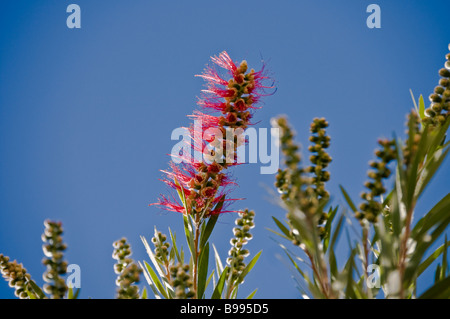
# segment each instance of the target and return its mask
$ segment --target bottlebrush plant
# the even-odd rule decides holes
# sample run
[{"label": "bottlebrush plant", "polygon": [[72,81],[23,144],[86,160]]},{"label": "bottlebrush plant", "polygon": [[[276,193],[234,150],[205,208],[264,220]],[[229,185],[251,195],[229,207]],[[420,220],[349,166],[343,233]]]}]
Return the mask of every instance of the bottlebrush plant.
[{"label": "bottlebrush plant", "polygon": [[[284,155],[285,168],[278,171],[275,184],[280,194],[280,204],[287,210],[286,221],[272,217],[281,232],[275,232],[281,237],[290,241],[299,252],[295,252],[281,244],[296,272],[297,284],[303,298],[450,298],[450,279],[447,257],[448,241],[445,235],[444,243],[430,254],[429,249],[443,236],[450,222],[450,193],[445,196],[427,213],[415,223],[413,223],[417,202],[448,154],[450,142],[445,139],[450,122],[450,54],[447,53],[445,67],[439,71],[441,78],[438,85],[429,97],[431,104],[426,110],[422,95],[417,104],[413,97],[415,107],[407,116],[405,138],[379,139],[379,146],[375,152],[376,160],[370,162],[369,180],[364,185],[366,189],[361,195],[362,203],[357,207],[343,186],[339,186],[351,212],[351,216],[330,201],[330,196],[325,187],[330,175],[326,169],[332,159],[326,151],[331,142],[326,130],[328,123],[325,119],[315,119],[311,125],[310,166],[303,166],[293,132],[285,117],[274,118],[273,125],[281,129],[281,149]],[[344,231],[344,225],[352,224],[358,221],[360,234],[355,242],[349,239],[347,249],[351,252],[349,258],[339,263],[335,252],[339,235]],[[432,263],[442,255],[442,260],[435,272],[435,283],[420,295],[417,291],[417,280]],[[389,178],[393,179],[391,188]]]},{"label": "bottlebrush plant", "polygon": [[[242,133],[250,124],[250,120],[264,89],[263,81],[268,79],[263,69],[257,72],[249,70],[245,60],[237,65],[225,51],[216,56],[212,58],[212,62],[226,71],[226,79],[214,66],[208,66],[200,77],[206,81],[206,87],[198,103],[204,112],[196,111],[190,117],[196,121],[188,129],[188,146],[172,156],[179,159],[178,165],[172,161],[163,181],[176,192],[178,197],[161,195],[158,202],[154,204],[164,209],[182,214],[186,238],[190,255],[186,263],[183,251],[177,244],[175,235],[169,229],[171,244],[167,243],[167,236],[160,233],[155,227],[155,235],[152,239],[154,252],[144,237],[142,238],[152,264],[143,263],[144,274],[156,298],[198,298],[236,298],[239,287],[260,256],[259,252],[246,264],[245,259],[250,253],[244,247],[252,237],[250,231],[254,226],[254,212],[249,210],[235,211],[228,208],[236,199],[229,197],[229,186],[235,183],[229,175],[229,169],[238,164],[237,148],[247,142]],[[210,245],[208,240],[220,215],[226,212],[238,213],[228,256],[224,266],[214,245],[215,269],[211,273],[209,267]],[[206,290],[212,278],[213,284],[212,294],[207,297]],[[192,157],[197,151],[201,158]],[[254,296],[255,290],[249,297]]]},{"label": "bottlebrush plant", "polygon": [[[442,77],[430,98],[431,104],[426,110],[423,97],[407,116],[406,138],[381,139],[375,153],[376,159],[370,163],[369,179],[361,196],[361,204],[357,207],[344,188],[340,188],[351,214],[331,202],[326,185],[331,176],[327,169],[333,160],[326,150],[332,142],[326,131],[329,124],[325,118],[315,118],[311,125],[310,165],[304,165],[290,125],[285,117],[273,119],[273,125],[280,129],[280,145],[284,158],[284,167],[278,171],[275,184],[280,194],[279,202],[287,211],[285,221],[272,217],[279,230],[273,232],[292,243],[292,249],[280,243],[294,267],[301,296],[307,298],[450,298],[450,280],[447,256],[448,242],[446,236],[443,244],[432,252],[428,252],[447,230],[450,222],[450,194],[448,194],[417,222],[413,223],[417,202],[448,154],[450,143],[445,139],[450,122],[450,53],[444,67],[438,72]],[[230,197],[231,187],[236,184],[229,174],[231,168],[240,164],[237,157],[237,148],[247,143],[242,132],[251,124],[250,120],[267,86],[262,83],[269,79],[263,67],[261,71],[248,70],[247,62],[235,63],[225,51],[211,59],[215,66],[207,66],[201,77],[206,81],[206,87],[198,103],[202,111],[196,110],[190,117],[195,122],[186,129],[186,146],[173,155],[168,170],[164,170],[164,182],[172,193],[160,196],[156,203],[150,204],[178,214],[183,223],[187,250],[183,248],[169,227],[167,236],[155,228],[151,242],[141,237],[151,262],[135,262],[131,257],[131,248],[126,239],[122,238],[113,244],[114,271],[117,275],[116,299],[146,299],[150,290],[156,298],[168,299],[237,298],[239,289],[259,258],[261,251],[248,260],[250,253],[245,247],[252,238],[251,230],[254,226],[255,213],[250,210],[234,210],[231,205],[240,199]],[[0,271],[19,299],[77,299],[80,291],[69,287],[64,279],[68,265],[63,256],[66,247],[62,239],[62,226],[60,222],[46,221],[43,235],[46,272],[43,277],[46,283],[42,288],[38,286],[24,267],[0,253]],[[214,245],[208,241],[222,213],[237,214],[236,222],[227,259],[223,261]],[[342,261],[337,259],[336,248],[340,234],[344,231],[345,221],[357,222],[360,234],[355,242],[348,241],[349,259]],[[436,268],[434,285],[419,295],[417,291],[417,279],[442,255],[442,261]],[[150,288],[140,291],[138,285],[143,274]],[[215,261],[213,267],[208,263],[213,253]],[[223,67],[226,78],[215,67]],[[255,290],[246,298],[253,298]]]}]

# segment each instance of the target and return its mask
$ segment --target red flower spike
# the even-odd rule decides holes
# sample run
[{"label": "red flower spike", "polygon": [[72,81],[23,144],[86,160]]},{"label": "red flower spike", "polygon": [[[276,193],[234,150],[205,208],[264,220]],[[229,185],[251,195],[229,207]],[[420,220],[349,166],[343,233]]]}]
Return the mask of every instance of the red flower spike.
[{"label": "red flower spike", "polygon": [[[256,72],[252,69],[248,72],[247,62],[243,61],[237,66],[225,51],[211,58],[211,62],[226,70],[231,78],[227,81],[213,66],[206,67],[203,74],[197,76],[206,80],[206,88],[197,103],[206,113],[195,111],[189,117],[195,121],[188,129],[191,142],[189,150],[207,155],[214,160],[200,162],[187,154],[181,154],[176,157],[184,161],[179,164],[170,163],[169,171],[161,171],[166,175],[164,181],[170,188],[184,193],[185,201],[188,211],[173,197],[169,198],[162,195],[157,203],[151,204],[159,206],[166,210],[206,217],[223,213],[236,211],[226,209],[230,204],[239,199],[227,198],[230,191],[229,185],[237,185],[230,177],[226,170],[229,167],[236,165],[236,144],[234,153],[231,157],[235,161],[228,163],[223,145],[227,145],[225,132],[227,128],[240,128],[245,129],[249,125],[252,115],[248,110],[260,108],[256,105],[262,95],[261,91],[271,87],[262,85],[263,81],[268,79],[264,70]],[[219,116],[213,115],[212,112],[222,112]],[[215,155],[219,157],[220,161],[216,161]],[[222,150],[216,148],[220,145],[222,146]]]}]

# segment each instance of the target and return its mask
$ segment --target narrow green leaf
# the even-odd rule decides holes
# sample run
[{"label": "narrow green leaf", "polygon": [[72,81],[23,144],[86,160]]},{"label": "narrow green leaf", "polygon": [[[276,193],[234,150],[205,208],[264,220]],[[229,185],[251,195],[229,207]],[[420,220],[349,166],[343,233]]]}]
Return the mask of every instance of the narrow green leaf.
[{"label": "narrow green leaf", "polygon": [[[145,237],[143,236],[141,236],[141,240],[143,243],[147,253],[150,259],[156,270],[161,278],[165,276],[164,275],[163,271],[154,254],[152,250]],[[156,229],[155,227],[155,231],[156,233]]]},{"label": "narrow green leaf", "polygon": [[227,267],[226,266],[221,274],[217,284],[212,295],[211,299],[221,299],[224,287],[228,272],[229,268]]},{"label": "narrow green leaf", "polygon": [[30,299],[34,300],[37,299],[37,296],[32,292],[26,288],[25,289],[25,290],[29,298]]},{"label": "narrow green leaf", "polygon": [[447,235],[445,235],[445,243],[444,241],[445,248],[443,253],[442,264],[442,271],[441,278],[445,278],[447,274],[448,266],[447,253],[448,243],[447,239]]},{"label": "narrow green leaf", "polygon": [[269,228],[267,228],[265,229],[277,235],[278,236],[290,241],[292,239],[287,237],[284,234],[280,233]]},{"label": "narrow green leaf", "polygon": [[216,264],[217,274],[219,274],[223,273],[224,268],[221,261],[220,257],[216,248],[214,244],[212,244],[214,252],[215,260]]},{"label": "narrow green leaf", "polygon": [[207,243],[200,253],[199,259],[198,274],[197,293],[197,297],[202,300],[206,285],[207,275],[208,271],[209,251],[209,243]]},{"label": "narrow green leaf", "polygon": [[424,100],[422,95],[420,95],[419,100],[419,108],[418,113],[420,117],[420,119],[423,119],[425,116],[425,105]]},{"label": "narrow green leaf", "polygon": [[445,196],[419,221],[413,229],[413,235],[416,241],[421,239],[422,235],[423,236],[440,221],[448,217],[448,213],[450,210],[450,193]]},{"label": "narrow green leaf", "polygon": [[450,223],[450,216],[445,216],[443,220],[436,223],[435,227],[431,233],[426,235],[426,241],[424,236],[417,240],[418,243],[414,252],[410,259],[405,272],[404,279],[405,283],[409,283],[407,282],[416,279],[415,273],[416,274],[418,267],[423,256],[427,249],[432,245],[447,228]]},{"label": "narrow green leaf", "polygon": [[79,290],[78,288],[74,294],[74,290],[70,285],[68,288],[68,299],[77,299],[80,292],[80,288]]},{"label": "narrow green leaf", "polygon": [[140,261],[139,260],[139,265],[143,271],[144,276],[153,292],[156,299],[161,299],[162,296],[161,295],[158,291],[149,274],[145,266],[144,267]]},{"label": "narrow green leaf", "polygon": [[141,299],[148,299],[147,292],[147,291],[146,287],[144,287],[141,295]]},{"label": "narrow green leaf", "polygon": [[237,280],[237,283],[241,283],[245,277],[251,270],[254,266],[258,260],[262,252],[261,250],[260,252],[258,252],[244,269],[240,275]]},{"label": "narrow green leaf", "polygon": [[436,260],[442,253],[445,249],[445,245],[442,245],[436,249],[427,259],[422,262],[418,268],[418,275],[416,276],[419,276]]},{"label": "narrow green leaf", "polygon": [[436,268],[435,275],[435,277],[434,281],[437,282],[441,280],[441,266],[439,263]]},{"label": "narrow green leaf", "polygon": [[205,291],[208,286],[210,282],[214,275],[215,271],[214,268],[211,273],[206,282]]},{"label": "narrow green leaf", "polygon": [[163,286],[157,275],[149,264],[145,261],[144,262],[145,266],[148,272],[151,277],[152,281],[155,285],[159,292],[164,298],[168,299],[168,295]]},{"label": "narrow green leaf", "polygon": [[410,92],[412,100],[413,101],[414,107],[418,114],[419,114],[419,110],[414,96],[412,91],[410,88]]},{"label": "narrow green leaf", "polygon": [[418,197],[424,190],[441,165],[443,161],[446,157],[448,154],[450,150],[450,148],[447,147],[437,159],[435,157],[437,156],[434,156],[432,160],[426,162],[428,162],[428,163],[424,169],[420,181],[419,179],[420,184],[417,192],[415,195]]},{"label": "narrow green leaf", "polygon": [[450,298],[450,277],[446,277],[446,278],[436,283],[419,297],[419,299],[446,299]]},{"label": "narrow green leaf", "polygon": [[196,255],[195,254],[195,250],[194,245],[195,247],[194,240],[194,229],[192,221],[190,216],[183,215],[183,219],[184,225],[185,234],[188,245],[190,251],[192,256]]},{"label": "narrow green leaf", "polygon": [[31,286],[34,291],[39,299],[45,299],[46,297],[42,290],[41,289],[33,280],[29,280],[28,282]]},{"label": "narrow green leaf", "polygon": [[[200,249],[205,246],[205,245],[209,238],[211,234],[218,219],[219,215],[217,214],[218,215],[213,215],[210,217],[209,218],[205,228],[202,232],[200,239]],[[223,195],[221,200],[223,204],[223,198],[224,200],[225,195]]]},{"label": "narrow green leaf", "polygon": [[253,298],[256,293],[258,289],[255,289],[251,294],[246,297],[246,299],[253,299]]},{"label": "narrow green leaf", "polygon": [[334,220],[338,210],[338,206],[336,206],[335,209],[331,210],[331,208],[329,214],[327,221],[325,225],[325,233],[326,235],[324,239],[324,253],[326,253],[329,247],[330,241],[330,236],[332,232],[332,224]]},{"label": "narrow green leaf", "polygon": [[339,187],[347,203],[354,213],[358,211],[355,205],[346,191],[342,185],[339,185]]},{"label": "narrow green leaf", "polygon": [[334,248],[341,231],[345,215],[341,215],[341,216],[338,221],[338,223],[334,231],[332,238],[330,242],[330,245],[328,253],[329,255],[329,259],[330,273],[335,277],[337,277],[338,271],[336,257],[334,252]]},{"label": "narrow green leaf", "polygon": [[281,222],[276,218],[272,216],[272,218],[278,227],[286,237],[291,239],[292,237],[288,228]]},{"label": "narrow green leaf", "polygon": [[68,288],[68,297],[66,298],[70,299],[73,299],[73,289],[70,285]]},{"label": "narrow green leaf", "polygon": [[170,228],[169,227],[169,231],[172,243],[172,248],[174,251],[178,262],[182,263],[182,260],[179,253],[177,246],[176,239],[176,234],[173,234]]}]

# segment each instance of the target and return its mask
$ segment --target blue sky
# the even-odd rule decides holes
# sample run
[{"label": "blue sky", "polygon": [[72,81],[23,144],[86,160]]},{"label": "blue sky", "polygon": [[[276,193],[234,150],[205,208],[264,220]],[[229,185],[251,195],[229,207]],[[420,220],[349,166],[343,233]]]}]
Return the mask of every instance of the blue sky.
[{"label": "blue sky", "polygon": [[[194,76],[202,71],[210,56],[227,50],[234,60],[246,59],[252,67],[259,68],[262,56],[276,81],[277,93],[265,99],[264,107],[255,114],[258,127],[269,127],[270,118],[280,114],[288,115],[298,134],[299,143],[307,144],[309,122],[316,116],[326,117],[330,123],[332,165],[329,186],[336,203],[344,204],[337,187],[342,183],[356,200],[362,188],[378,136],[390,137],[395,130],[401,136],[406,114],[412,106],[409,90],[427,97],[437,83],[450,40],[449,1],[443,1],[148,1],[75,1],[81,7],[82,29],[67,29],[66,24],[68,1],[3,1],[0,5],[0,252],[21,261],[40,285],[43,268],[40,236],[45,218],[60,220],[64,223],[68,262],[80,265],[82,273],[82,298],[112,298],[115,294],[112,249],[112,242],[124,235],[131,242],[136,260],[148,259],[138,236],[151,237],[155,225],[165,233],[170,225],[182,240],[182,220],[179,215],[147,206],[167,190],[159,179],[169,160],[167,156],[174,144],[169,137],[174,128],[186,125],[204,82]],[[242,297],[257,287],[259,298],[295,298],[299,296],[287,267],[275,256],[283,254],[267,228],[275,228],[270,216],[284,217],[284,211],[271,203],[263,185],[273,187],[274,175],[259,175],[259,165],[253,164],[233,170],[240,186],[232,195],[247,198],[234,206],[256,210],[254,238],[248,246],[253,253],[263,249],[262,257],[242,288]],[[423,214],[438,200],[448,193],[450,172],[447,160],[418,205],[417,214]],[[225,259],[235,216],[227,214],[222,216],[211,238]],[[368,29],[366,8],[372,2],[381,6],[382,29]],[[0,298],[13,298],[13,290],[0,281]],[[429,273],[421,283],[422,287],[428,286],[432,277]]]}]

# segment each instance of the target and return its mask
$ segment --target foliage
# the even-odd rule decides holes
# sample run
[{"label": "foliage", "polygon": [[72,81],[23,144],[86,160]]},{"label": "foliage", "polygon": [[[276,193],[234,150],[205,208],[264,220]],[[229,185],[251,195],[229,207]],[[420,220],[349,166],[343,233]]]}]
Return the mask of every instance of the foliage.
[{"label": "foliage", "polygon": [[[450,281],[447,257],[448,242],[446,236],[443,244],[434,251],[429,253],[430,248],[442,237],[450,222],[450,194],[446,195],[427,213],[414,224],[415,209],[424,191],[448,154],[450,143],[445,139],[450,122],[450,53],[444,68],[438,72],[442,77],[430,98],[431,105],[426,110],[422,95],[407,118],[405,139],[395,137],[378,141],[379,147],[375,153],[377,160],[370,162],[369,181],[364,184],[367,189],[361,196],[363,201],[358,208],[343,186],[339,188],[353,215],[349,216],[344,208],[332,205],[323,184],[331,177],[324,169],[332,159],[324,152],[330,141],[324,129],[329,125],[325,119],[313,119],[310,141],[314,144],[308,148],[314,154],[309,158],[313,166],[302,168],[299,147],[295,145],[293,132],[285,117],[274,119],[273,125],[281,129],[281,147],[284,156],[285,168],[278,171],[275,185],[280,193],[280,204],[287,210],[286,221],[273,217],[275,223],[281,232],[275,232],[281,237],[290,241],[300,251],[296,253],[280,244],[294,267],[301,295],[305,298],[450,298]],[[443,261],[437,266],[434,285],[421,294],[417,294],[417,280],[441,255]],[[337,260],[336,253],[338,239],[342,232],[347,232],[347,248],[351,253],[347,260]],[[355,220],[359,222],[359,234],[355,243],[350,239],[349,229]],[[393,187],[386,186],[393,175]]]},{"label": "foliage", "polygon": [[[333,161],[327,150],[331,142],[326,130],[329,124],[325,118],[315,118],[311,125],[309,165],[304,165],[290,125],[285,117],[275,118],[272,125],[280,129],[280,145],[284,158],[284,168],[278,171],[275,184],[280,194],[279,203],[287,212],[285,220],[272,217],[279,230],[274,232],[282,239],[292,242],[292,249],[280,244],[294,268],[301,297],[335,299],[339,298],[370,299],[379,297],[390,298],[450,298],[450,280],[447,254],[449,244],[446,235],[442,245],[430,252],[446,231],[450,222],[450,194],[446,195],[425,215],[413,224],[418,201],[448,154],[450,147],[446,135],[450,122],[450,53],[444,67],[439,72],[441,78],[430,99],[431,105],[426,109],[422,95],[407,117],[405,138],[380,139],[375,154],[377,160],[371,161],[365,190],[361,195],[362,202],[358,207],[343,186],[339,187],[348,207],[343,208],[333,204],[326,184],[331,178],[328,167]],[[195,112],[189,117],[201,122],[199,139],[196,124],[188,128],[189,151],[200,152],[204,158],[200,161],[192,160],[183,149],[177,156],[181,163],[171,163],[164,182],[177,194],[170,196],[161,195],[156,205],[179,214],[183,225],[187,249],[180,245],[174,232],[169,227],[168,236],[155,229],[150,243],[141,236],[150,261],[135,262],[131,257],[131,248],[126,239],[122,238],[113,244],[114,271],[117,275],[116,299],[147,299],[149,291],[145,288],[140,292],[138,285],[142,273],[156,299],[204,299],[238,298],[239,288],[260,257],[261,251],[248,260],[250,253],[245,247],[252,238],[251,230],[254,226],[255,213],[250,210],[226,210],[236,199],[230,198],[228,186],[235,183],[227,171],[237,164],[236,149],[248,141],[240,135],[251,123],[252,113],[266,86],[261,83],[268,78],[263,70],[256,72],[248,69],[246,60],[236,65],[226,52],[222,52],[213,62],[227,71],[229,79],[224,79],[215,68],[207,67],[201,77],[207,81],[207,88],[198,104],[209,113]],[[46,221],[42,237],[45,271],[43,277],[46,283],[41,289],[24,267],[0,253],[0,271],[19,299],[77,299],[80,291],[73,288],[64,280],[69,265],[63,258],[66,247],[62,239],[63,230],[60,222]],[[224,264],[214,244],[208,241],[220,216],[224,212],[237,212],[230,249]],[[418,293],[417,282],[421,275],[439,259],[433,284],[423,293]],[[346,232],[349,258],[339,261],[336,253],[341,232]],[[349,232],[357,231],[357,241],[351,240]],[[246,298],[254,298],[255,290]],[[229,129],[236,133],[229,137]],[[222,115],[211,115],[218,110]]]}]

